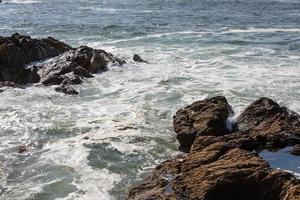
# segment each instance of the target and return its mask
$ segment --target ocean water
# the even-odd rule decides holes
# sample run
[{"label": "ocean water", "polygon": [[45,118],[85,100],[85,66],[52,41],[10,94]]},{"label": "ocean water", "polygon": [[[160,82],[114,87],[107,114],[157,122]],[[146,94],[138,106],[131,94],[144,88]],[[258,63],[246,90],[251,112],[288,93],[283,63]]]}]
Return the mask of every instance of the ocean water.
[{"label": "ocean water", "polygon": [[[53,87],[43,87],[37,84],[25,89],[8,89],[0,94],[0,199],[11,200],[61,200],[86,199],[97,200],[124,199],[129,187],[135,185],[160,162],[177,154],[177,144],[172,127],[172,117],[178,109],[196,100],[215,95],[225,95],[238,115],[249,103],[262,96],[267,96],[300,113],[300,0],[294,0],[108,0],[4,0],[0,7],[0,35],[8,36],[16,32],[41,38],[51,36],[66,42],[74,46],[85,45],[106,50],[127,59],[128,63],[122,67],[111,66],[109,71],[98,75],[93,79],[85,80],[83,85],[76,87],[81,93],[77,96],[69,96],[54,92]],[[295,167],[291,168],[288,161],[275,157],[276,162],[271,161],[271,166],[296,172],[299,167],[299,157],[289,157]],[[139,54],[151,64],[140,64],[130,61],[134,52]],[[22,154],[17,153],[21,145],[29,145],[29,151]]]}]

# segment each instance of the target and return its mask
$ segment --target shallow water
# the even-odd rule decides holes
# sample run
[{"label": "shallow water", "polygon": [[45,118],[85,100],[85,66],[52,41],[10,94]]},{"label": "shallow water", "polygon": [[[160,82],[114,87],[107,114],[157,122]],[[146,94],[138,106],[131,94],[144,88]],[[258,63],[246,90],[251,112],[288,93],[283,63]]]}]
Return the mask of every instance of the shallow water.
[{"label": "shallow water", "polygon": [[288,147],[284,149],[271,151],[265,150],[259,153],[259,156],[266,160],[268,160],[271,167],[278,169],[280,169],[288,172],[291,173],[300,178],[300,160],[299,156],[296,156],[290,153],[292,151],[292,147]]},{"label": "shallow water", "polygon": [[[134,53],[138,53],[152,64],[138,64],[130,61],[122,68],[111,66],[110,71],[97,75],[95,79],[86,80],[82,86],[78,86],[79,96],[68,96],[57,93],[50,87],[33,86],[26,89],[10,89],[0,94],[0,159],[2,167],[1,199],[21,199],[124,199],[128,188],[137,182],[158,163],[176,154],[177,143],[172,128],[172,117],[177,109],[196,100],[215,95],[225,95],[238,113],[254,100],[262,96],[270,97],[299,113],[300,105],[300,2],[296,0],[163,0],[109,0],[69,0],[65,1],[53,0],[5,0],[0,6],[0,35],[8,35],[18,32],[36,37],[52,36],[75,46],[84,45],[103,49],[130,60]],[[30,151],[24,154],[17,154],[20,145],[30,145]],[[273,167],[282,167],[279,162]]]}]

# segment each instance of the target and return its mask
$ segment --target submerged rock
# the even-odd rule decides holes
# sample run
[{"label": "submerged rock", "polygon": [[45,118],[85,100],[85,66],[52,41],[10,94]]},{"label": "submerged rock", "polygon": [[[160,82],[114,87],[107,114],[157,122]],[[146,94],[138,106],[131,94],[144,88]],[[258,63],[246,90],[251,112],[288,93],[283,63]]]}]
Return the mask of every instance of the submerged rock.
[{"label": "submerged rock", "polygon": [[291,152],[294,156],[295,155],[300,156],[300,144],[296,144],[293,148]]},{"label": "submerged rock", "polygon": [[[149,178],[148,178],[140,185],[134,188],[129,191],[128,199],[133,200],[167,199],[190,200],[261,200],[300,200],[300,180],[296,178],[291,174],[283,171],[270,168],[269,164],[252,151],[272,147],[283,147],[287,145],[295,144],[296,150],[300,143],[299,136],[300,118],[298,114],[278,105],[277,103],[267,98],[261,98],[249,105],[239,117],[237,121],[238,127],[231,132],[227,132],[225,124],[226,119],[232,111],[230,106],[224,97],[217,97],[196,102],[177,112],[174,118],[174,129],[177,134],[187,135],[185,140],[192,140],[183,144],[192,144],[191,151],[184,157],[178,157],[164,162],[157,167]],[[189,137],[192,133],[195,137]],[[181,146],[183,141],[179,139]]]}]

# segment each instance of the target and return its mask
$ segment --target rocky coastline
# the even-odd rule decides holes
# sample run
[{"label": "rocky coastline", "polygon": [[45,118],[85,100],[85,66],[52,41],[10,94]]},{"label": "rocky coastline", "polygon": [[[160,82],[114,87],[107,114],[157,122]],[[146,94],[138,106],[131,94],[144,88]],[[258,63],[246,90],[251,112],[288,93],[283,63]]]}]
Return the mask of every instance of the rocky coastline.
[{"label": "rocky coastline", "polygon": [[0,87],[8,86],[9,87],[21,87],[25,84],[40,83],[45,86],[54,85],[58,85],[58,87],[54,90],[68,94],[79,94],[72,86],[73,85],[81,84],[84,78],[92,78],[94,73],[100,73],[106,71],[108,64],[122,65],[126,63],[125,59],[119,58],[103,50],[95,49],[85,46],[74,48],[62,42],[50,37],[43,39],[34,39],[29,36],[21,35],[16,33],[9,37],[0,37]]},{"label": "rocky coastline", "polygon": [[153,173],[139,185],[129,191],[127,200],[152,200],[156,199],[203,200],[300,200],[300,179],[289,173],[276,169],[271,168],[268,162],[259,157],[258,151],[265,149],[282,148],[295,145],[294,150],[298,149],[300,141],[300,116],[296,113],[270,99],[263,97],[250,104],[232,125],[229,117],[233,115],[233,111],[225,97],[219,96],[195,102],[175,113],[173,125],[180,145],[180,150],[187,153],[164,162],[157,166]]},{"label": "rocky coastline", "polygon": [[[158,199],[199,200],[300,200],[300,179],[287,172],[271,168],[268,162],[259,157],[258,152],[265,149],[278,149],[293,145],[292,154],[300,156],[300,115],[268,98],[262,97],[251,104],[234,120],[234,111],[224,96],[218,96],[195,102],[177,111],[174,117],[173,125],[179,145],[179,150],[185,153],[158,165],[149,178],[129,191],[127,200],[154,200]],[[9,37],[0,37],[0,92],[2,87],[25,87],[25,85],[39,83],[45,86],[56,85],[55,91],[75,96],[79,92],[72,87],[82,83],[84,79],[93,78],[93,74],[105,72],[110,64],[120,66],[125,64],[126,60],[100,49],[95,49],[85,46],[75,48],[51,37],[43,39],[36,39],[16,33]],[[150,63],[136,54],[132,57],[135,62]],[[26,147],[19,148],[19,153],[26,151]]]}]

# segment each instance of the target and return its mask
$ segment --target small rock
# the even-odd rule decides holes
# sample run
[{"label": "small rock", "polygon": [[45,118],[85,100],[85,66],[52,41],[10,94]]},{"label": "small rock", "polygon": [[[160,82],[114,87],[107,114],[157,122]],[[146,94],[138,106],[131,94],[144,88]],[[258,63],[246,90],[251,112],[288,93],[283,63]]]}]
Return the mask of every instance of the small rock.
[{"label": "small rock", "polygon": [[85,136],[81,139],[88,140],[89,140],[89,136]]},{"label": "small rock", "polygon": [[66,85],[61,85],[63,86],[60,86],[56,88],[55,87],[55,91],[63,93],[70,95],[75,95],[79,94],[79,92],[75,90],[75,89],[70,86]]},{"label": "small rock", "polygon": [[19,146],[18,151],[18,153],[24,153],[28,151],[27,146],[23,145],[21,146]]},{"label": "small rock", "polygon": [[123,127],[117,129],[123,131],[131,129],[134,130],[139,130],[137,128],[130,126],[127,126]]},{"label": "small rock", "polygon": [[300,144],[296,144],[293,148],[291,152],[291,154],[298,156],[300,156]]},{"label": "small rock", "polygon": [[138,54],[134,54],[133,59],[135,62],[143,62],[149,64],[148,62],[141,58]]}]

